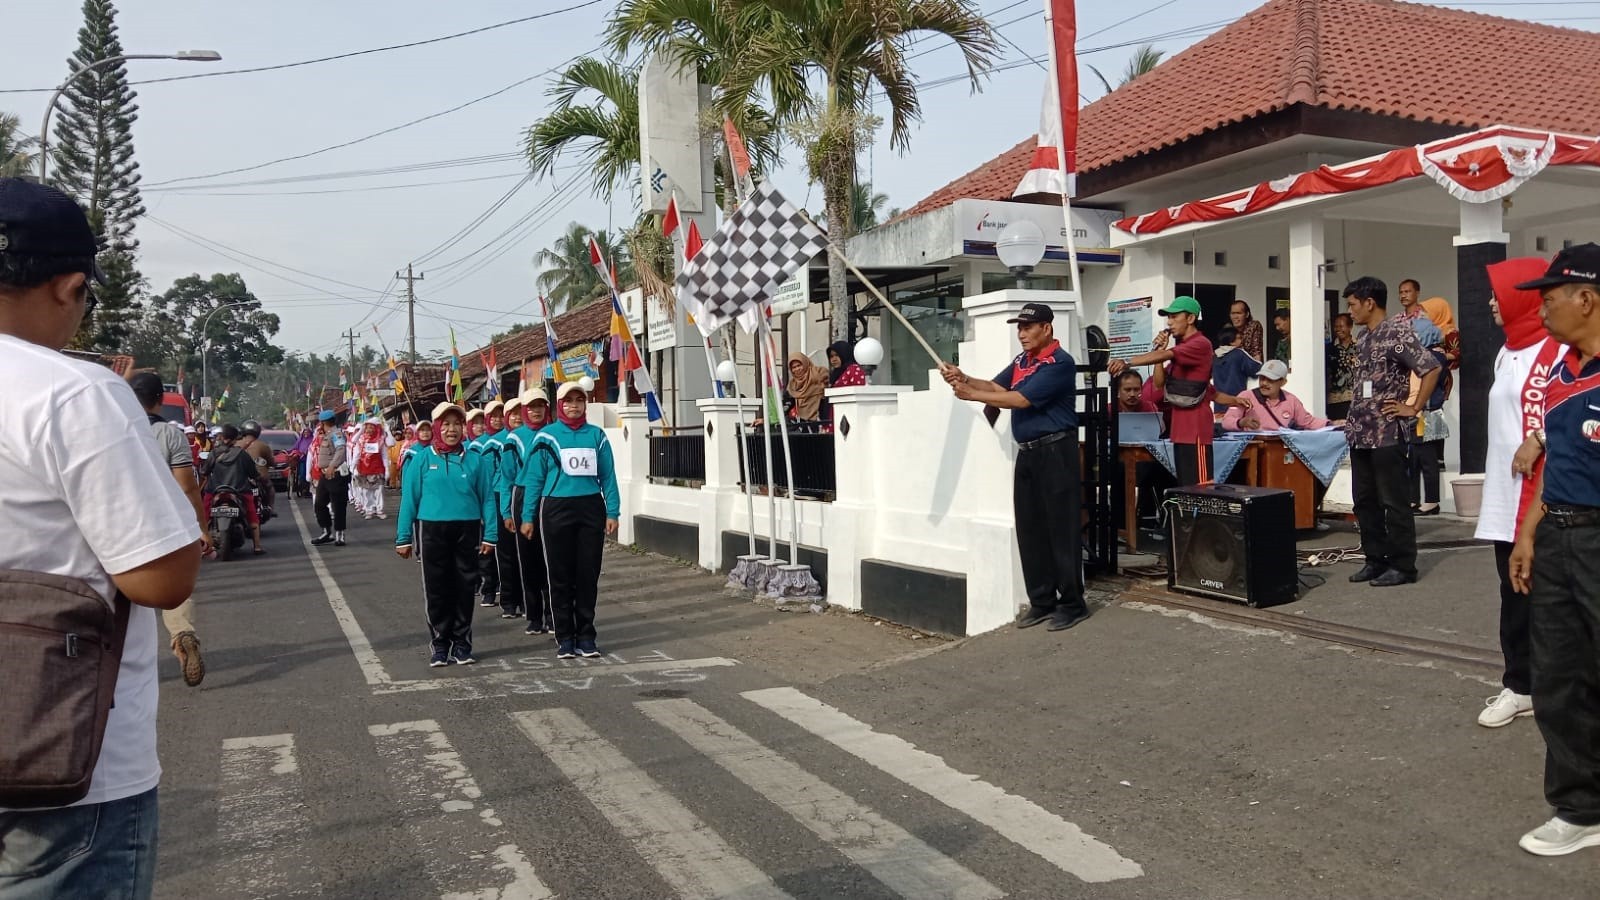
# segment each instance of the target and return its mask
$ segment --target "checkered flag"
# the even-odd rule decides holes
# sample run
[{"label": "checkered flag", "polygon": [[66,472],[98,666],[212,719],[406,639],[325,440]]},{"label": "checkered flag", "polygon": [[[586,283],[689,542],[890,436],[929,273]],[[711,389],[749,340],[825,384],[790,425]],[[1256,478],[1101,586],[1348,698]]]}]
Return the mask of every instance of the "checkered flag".
[{"label": "checkered flag", "polygon": [[765,181],[759,182],[750,196],[705,244],[701,252],[681,269],[675,282],[679,296],[689,299],[703,332],[709,333],[728,323],[739,319],[749,332],[760,320],[760,312],[780,285],[827,247],[827,237],[802,213],[796,209]]}]

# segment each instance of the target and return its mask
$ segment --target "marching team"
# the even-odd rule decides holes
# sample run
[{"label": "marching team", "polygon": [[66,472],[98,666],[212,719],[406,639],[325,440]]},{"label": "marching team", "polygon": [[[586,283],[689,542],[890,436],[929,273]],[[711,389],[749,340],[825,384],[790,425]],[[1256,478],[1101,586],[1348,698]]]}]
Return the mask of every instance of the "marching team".
[{"label": "marching team", "polygon": [[558,389],[553,415],[547,393],[536,387],[509,401],[471,410],[449,402],[438,404],[400,455],[401,497],[397,516],[396,551],[402,558],[416,557],[421,565],[426,618],[431,634],[431,667],[472,663],[472,624],[475,602],[502,609],[501,619],[526,619],[526,635],[553,634],[559,659],[600,657],[594,621],[605,536],[616,534],[620,507],[613,455],[603,430],[587,422],[588,395],[581,384],[569,381]]}]

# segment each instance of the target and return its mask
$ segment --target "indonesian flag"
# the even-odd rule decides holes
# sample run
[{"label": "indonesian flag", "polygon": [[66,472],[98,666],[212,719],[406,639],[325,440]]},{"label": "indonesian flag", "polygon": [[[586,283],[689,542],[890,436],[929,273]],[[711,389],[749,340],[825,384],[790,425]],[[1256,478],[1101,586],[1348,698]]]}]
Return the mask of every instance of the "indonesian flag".
[{"label": "indonesian flag", "polygon": [[[1052,39],[1052,73],[1043,96],[1037,147],[1029,168],[1012,196],[1020,196],[1039,193],[1063,194],[1072,198],[1076,193],[1078,118],[1078,82],[1075,46],[1076,36],[1074,0],[1046,0],[1046,12]],[[1065,148],[1064,162],[1061,150]]]},{"label": "indonesian flag", "polygon": [[742,138],[730,117],[724,117],[724,134],[729,150],[738,183],[740,188],[739,193],[741,198],[750,192],[753,185],[751,177],[751,160],[745,144]]},{"label": "indonesian flag", "polygon": [[672,237],[676,235],[679,230],[681,223],[678,209],[676,205],[675,195],[669,201],[668,206],[663,216],[662,223],[662,229],[665,236]]}]

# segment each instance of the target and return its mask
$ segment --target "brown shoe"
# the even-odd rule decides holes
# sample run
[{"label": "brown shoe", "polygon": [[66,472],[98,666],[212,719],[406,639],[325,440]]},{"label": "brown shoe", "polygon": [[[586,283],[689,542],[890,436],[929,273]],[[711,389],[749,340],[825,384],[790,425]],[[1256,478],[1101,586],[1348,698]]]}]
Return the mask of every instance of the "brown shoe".
[{"label": "brown shoe", "polygon": [[198,686],[204,678],[205,668],[198,639],[192,631],[184,631],[173,638],[173,652],[180,662],[185,683],[189,686]]}]

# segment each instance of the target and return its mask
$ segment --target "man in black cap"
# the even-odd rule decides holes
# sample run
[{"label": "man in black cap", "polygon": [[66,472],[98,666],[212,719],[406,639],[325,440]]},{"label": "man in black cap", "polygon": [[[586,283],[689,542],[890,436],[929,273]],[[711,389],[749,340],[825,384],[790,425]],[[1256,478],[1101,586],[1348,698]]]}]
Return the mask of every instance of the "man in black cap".
[{"label": "man in black cap", "polygon": [[1557,253],[1544,277],[1516,285],[1518,290],[1540,290],[1542,298],[1541,316],[1550,335],[1570,348],[1551,375],[1544,399],[1544,429],[1532,434],[1545,448],[1545,464],[1538,487],[1541,502],[1530,504],[1508,566],[1514,589],[1529,596],[1533,711],[1547,747],[1543,790],[1555,816],[1520,839],[1520,847],[1533,854],[1555,857],[1600,844],[1600,681],[1600,476],[1600,351],[1600,246],[1589,242]]},{"label": "man in black cap", "polygon": [[1030,605],[1017,624],[1022,629],[1048,621],[1051,632],[1075,627],[1091,614],[1085,601],[1081,553],[1081,490],[1074,360],[1060,345],[1053,333],[1054,310],[1042,303],[1026,303],[1008,323],[1016,325],[1023,352],[992,381],[975,380],[950,363],[940,365],[942,375],[958,398],[1012,411],[1011,431],[1019,446],[1014,477],[1014,517],[1023,576]]},{"label": "man in black cap", "polygon": [[[156,752],[157,636],[155,609],[175,609],[191,595],[201,558],[197,515],[163,462],[149,423],[128,384],[108,368],[61,355],[94,303],[96,241],[82,209],[61,191],[14,178],[0,178],[0,394],[0,521],[8,525],[0,549],[0,572],[15,570],[67,578],[67,588],[0,574],[11,595],[26,593],[38,601],[91,590],[117,611],[115,692],[87,793],[72,806],[0,811],[0,895],[33,897],[149,896],[156,864],[159,766]],[[15,740],[31,724],[6,718],[51,704],[37,689],[37,654],[28,654],[28,628],[53,624],[25,605],[0,601],[0,624],[0,641],[0,681],[9,687],[0,702],[6,737],[0,740],[0,771],[13,776],[45,757],[39,744]],[[76,734],[91,742],[90,727],[78,727]]]}]

